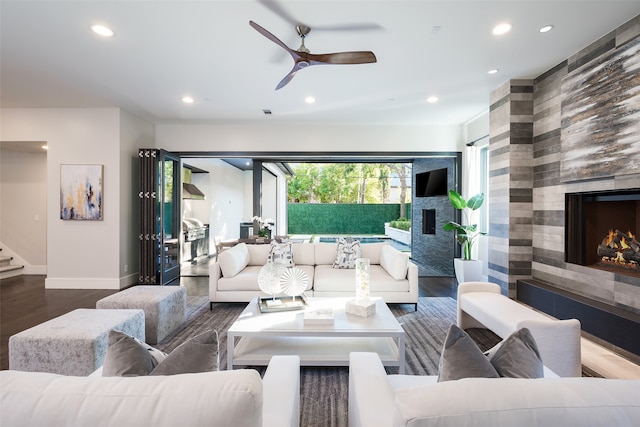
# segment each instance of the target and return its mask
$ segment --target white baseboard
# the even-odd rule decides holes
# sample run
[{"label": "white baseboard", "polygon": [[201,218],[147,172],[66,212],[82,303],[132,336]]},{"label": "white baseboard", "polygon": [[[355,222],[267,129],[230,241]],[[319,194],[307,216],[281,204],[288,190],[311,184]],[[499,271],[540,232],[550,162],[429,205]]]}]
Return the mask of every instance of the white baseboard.
[{"label": "white baseboard", "polygon": [[120,278],[45,278],[45,289],[107,289],[120,290]]}]

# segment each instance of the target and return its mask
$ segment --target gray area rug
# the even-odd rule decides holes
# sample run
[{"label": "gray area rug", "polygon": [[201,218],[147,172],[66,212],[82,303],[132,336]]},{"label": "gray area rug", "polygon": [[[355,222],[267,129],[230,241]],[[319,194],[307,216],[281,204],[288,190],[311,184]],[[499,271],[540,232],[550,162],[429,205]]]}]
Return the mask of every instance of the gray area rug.
[{"label": "gray area rug", "polygon": [[[437,375],[440,352],[449,327],[456,320],[456,301],[448,297],[420,297],[417,311],[413,311],[413,305],[391,304],[390,309],[402,325],[406,333],[406,373],[414,375]],[[348,367],[301,367],[301,426],[310,427],[346,427],[348,423]],[[215,329],[219,332],[221,369],[226,369],[226,331],[245,307],[246,303],[217,303],[210,311],[208,297],[188,297],[187,320],[184,327],[167,338],[157,346],[161,351],[169,352],[191,337],[210,329]],[[490,331],[479,329],[467,331],[484,351],[496,344],[500,339]],[[397,373],[397,368],[387,368],[389,373]],[[257,367],[262,373],[265,368]]]}]

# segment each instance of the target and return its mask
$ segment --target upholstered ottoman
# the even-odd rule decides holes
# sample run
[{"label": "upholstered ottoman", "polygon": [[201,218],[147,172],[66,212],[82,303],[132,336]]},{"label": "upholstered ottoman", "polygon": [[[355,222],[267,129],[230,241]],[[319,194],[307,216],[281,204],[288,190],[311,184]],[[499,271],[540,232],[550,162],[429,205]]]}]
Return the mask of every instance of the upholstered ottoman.
[{"label": "upholstered ottoman", "polygon": [[108,332],[112,329],[116,329],[141,340],[145,340],[144,315],[143,310],[111,310],[77,309],[9,337],[9,369],[13,370],[37,372],[46,372],[64,375],[87,376],[102,366],[106,353]]},{"label": "upholstered ottoman", "polygon": [[185,322],[186,302],[186,289],[179,286],[167,286],[151,285],[149,286],[135,286],[109,296],[97,301],[96,308],[101,309],[142,309],[145,314],[145,328],[146,342],[150,344],[157,344]]}]

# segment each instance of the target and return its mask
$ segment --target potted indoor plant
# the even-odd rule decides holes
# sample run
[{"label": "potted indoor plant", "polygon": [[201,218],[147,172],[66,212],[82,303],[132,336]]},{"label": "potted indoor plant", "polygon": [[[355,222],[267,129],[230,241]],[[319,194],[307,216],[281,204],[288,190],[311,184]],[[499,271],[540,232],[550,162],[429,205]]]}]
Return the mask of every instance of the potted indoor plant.
[{"label": "potted indoor plant", "polygon": [[462,258],[458,258],[454,259],[454,267],[458,283],[462,283],[466,281],[478,281],[482,279],[482,265],[481,261],[472,259],[472,250],[475,239],[480,235],[486,235],[486,233],[478,231],[478,224],[470,224],[471,216],[472,212],[480,208],[484,201],[484,193],[477,194],[466,200],[456,191],[450,190],[448,194],[450,202],[455,209],[461,211],[463,225],[453,221],[449,221],[444,225],[443,229],[447,231],[455,231],[457,242],[461,245],[462,251]]}]

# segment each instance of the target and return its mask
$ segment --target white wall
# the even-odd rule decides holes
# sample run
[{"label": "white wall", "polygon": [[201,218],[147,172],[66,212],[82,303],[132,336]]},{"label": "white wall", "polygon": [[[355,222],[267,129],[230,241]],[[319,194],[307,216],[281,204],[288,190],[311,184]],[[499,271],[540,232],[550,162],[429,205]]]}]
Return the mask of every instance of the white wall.
[{"label": "white wall", "polygon": [[14,256],[13,264],[24,265],[24,274],[46,274],[46,268],[47,260],[46,256],[47,206],[47,157],[45,149],[38,153],[34,153],[0,150],[0,241],[3,245],[2,256]]},{"label": "white wall", "polygon": [[124,111],[120,110],[120,204],[120,258],[119,263],[120,289],[138,282],[139,268],[139,250],[140,246],[138,237],[140,230],[140,200],[138,196],[139,186],[139,167],[138,148],[154,147],[154,125]]},{"label": "white wall", "polygon": [[[120,275],[125,266],[137,265],[137,251],[133,249],[132,231],[137,227],[137,220],[132,213],[137,186],[133,184],[132,160],[125,165],[123,159],[130,159],[133,149],[139,142],[149,139],[149,131],[153,126],[127,115],[121,115],[120,109],[110,108],[91,109],[73,108],[59,109],[44,108],[40,109],[2,109],[0,139],[4,141],[46,141],[49,148],[47,155],[47,183],[46,210],[47,232],[47,277],[45,282],[46,288],[118,289],[132,279]],[[59,218],[59,188],[61,164],[100,164],[104,166],[103,186],[104,200],[103,221],[64,221]]]},{"label": "white wall", "polygon": [[[46,222],[46,287],[51,288],[117,289],[132,283],[138,270],[138,205],[137,201],[138,181],[137,149],[150,146],[180,152],[196,151],[277,152],[420,152],[461,151],[464,146],[461,126],[430,127],[426,126],[284,126],[271,123],[261,126],[225,125],[153,125],[116,108],[52,108],[24,109],[4,108],[0,116],[0,141],[45,141],[49,146],[46,164],[46,211],[40,219]],[[104,164],[104,221],[63,221],[59,219],[59,173],[61,164]],[[211,232],[226,238],[237,238],[239,233],[238,223],[252,217],[251,172],[245,173],[227,165],[215,168],[211,175]],[[19,226],[25,228],[32,225],[33,214],[27,214]],[[234,195],[245,194],[245,200],[238,200]]]},{"label": "white wall", "polygon": [[156,147],[174,151],[198,151],[271,152],[373,152],[378,151],[401,152],[462,151],[464,147],[461,126],[312,126],[308,125],[294,126],[285,126],[269,123],[263,126],[255,125],[156,125]]}]

